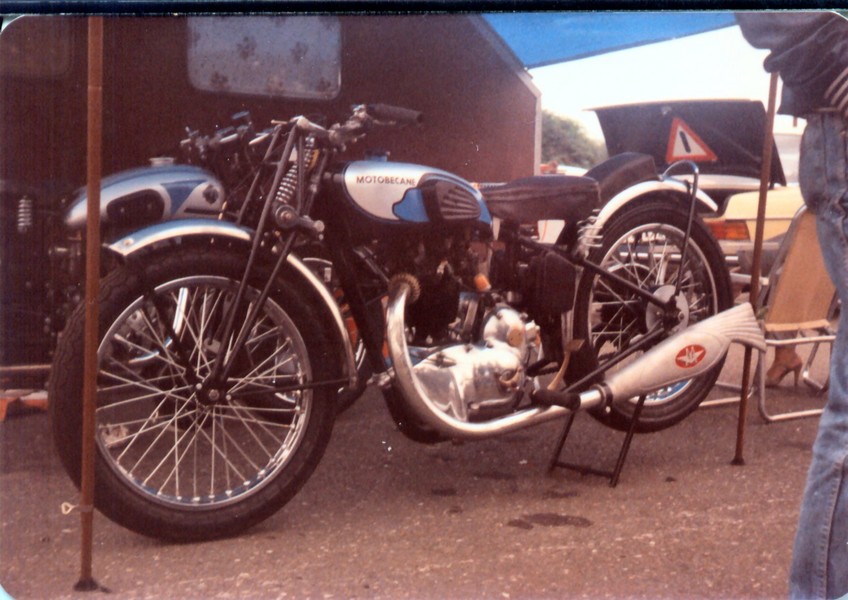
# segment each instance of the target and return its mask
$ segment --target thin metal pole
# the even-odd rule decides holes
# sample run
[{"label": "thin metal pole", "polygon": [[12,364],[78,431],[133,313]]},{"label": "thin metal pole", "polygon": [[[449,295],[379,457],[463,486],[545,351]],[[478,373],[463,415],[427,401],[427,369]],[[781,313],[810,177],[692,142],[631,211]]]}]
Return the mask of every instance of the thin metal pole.
[{"label": "thin metal pole", "polygon": [[[750,302],[755,314],[757,313],[764,229],[765,212],[768,188],[770,183],[773,148],[773,130],[776,108],[778,74],[772,72],[771,76],[766,120],[763,135],[763,146],[758,208],[752,264],[751,282],[749,296]],[[744,445],[745,424],[751,367],[752,350],[747,346],[745,350],[737,430],[736,450],[732,465],[744,465],[743,453]]]},{"label": "thin metal pole", "polygon": [[13,375],[40,375],[49,373],[51,366],[50,364],[32,364],[28,365],[0,366],[0,376]]},{"label": "thin metal pole", "polygon": [[99,318],[98,305],[100,266],[100,202],[102,114],[103,39],[103,17],[88,17],[88,87],[87,128],[87,223],[84,352],[83,417],[80,515],[81,519],[81,577],[73,589],[86,591],[100,589],[92,575],[95,427],[98,323]]}]

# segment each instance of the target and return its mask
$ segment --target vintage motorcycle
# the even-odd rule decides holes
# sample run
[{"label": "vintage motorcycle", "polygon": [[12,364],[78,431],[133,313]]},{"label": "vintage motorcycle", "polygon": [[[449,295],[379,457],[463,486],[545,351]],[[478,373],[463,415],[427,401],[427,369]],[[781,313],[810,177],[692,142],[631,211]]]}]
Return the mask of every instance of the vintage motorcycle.
[{"label": "vintage motorcycle", "polygon": [[[0,263],[3,267],[0,306],[0,375],[7,377],[14,387],[40,387],[45,383],[58,336],[72,311],[82,300],[85,261],[83,254],[87,212],[87,190],[82,188],[69,192],[56,184],[47,189],[0,179],[0,231]],[[258,161],[253,152],[231,152],[232,143],[255,137],[252,115],[245,111],[232,115],[233,124],[204,137],[187,127],[188,136],[175,150],[178,157],[164,156],[150,158],[150,165],[118,172],[103,179],[101,185],[101,239],[108,244],[144,226],[176,219],[195,218],[234,218],[227,210],[227,206],[241,206]],[[370,372],[361,340],[354,343],[360,384],[341,392],[338,402],[340,412],[349,407],[363,392]],[[301,258],[329,285],[333,284],[331,265],[320,248],[312,247],[313,252]],[[106,257],[103,266],[104,275],[115,264]]]},{"label": "vintage motorcycle", "polygon": [[[418,442],[487,438],[587,410],[610,427],[646,432],[669,428],[692,412],[713,386],[731,341],[762,346],[762,335],[749,304],[731,309],[730,285],[719,247],[696,215],[697,202],[711,203],[694,185],[655,172],[651,158],[640,155],[615,156],[582,177],[538,176],[480,189],[458,177],[435,168],[377,160],[334,161],[340,152],[378,126],[413,126],[422,118],[416,111],[383,105],[361,105],[343,122],[326,128],[303,117],[273,123],[264,133],[240,128],[225,143],[235,154],[259,157],[237,205],[222,206],[219,219],[189,218],[162,222],[131,232],[107,247],[118,266],[101,281],[96,418],[96,507],[116,522],[145,535],[177,540],[197,540],[235,534],[273,514],[297,493],[316,467],[330,439],[339,391],[359,386],[352,334],[362,342],[373,376],[400,431]],[[54,436],[64,466],[76,484],[80,481],[83,312],[80,307],[70,318],[57,346],[49,388]],[[554,244],[539,239],[530,225],[547,220],[562,225]],[[301,257],[321,254],[333,276],[329,287]],[[205,149],[210,139],[195,135],[186,142]],[[636,423],[633,411],[641,397],[645,405]],[[346,323],[342,303],[356,325]]]}]

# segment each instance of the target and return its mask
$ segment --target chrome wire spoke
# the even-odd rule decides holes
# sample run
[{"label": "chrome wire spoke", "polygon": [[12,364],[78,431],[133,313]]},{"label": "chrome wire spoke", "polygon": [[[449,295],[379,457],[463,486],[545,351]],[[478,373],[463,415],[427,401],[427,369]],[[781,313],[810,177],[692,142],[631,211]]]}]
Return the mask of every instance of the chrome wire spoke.
[{"label": "chrome wire spoke", "polygon": [[[264,427],[270,427],[287,430],[292,429],[293,425],[286,423],[280,423],[265,419],[261,420],[255,417],[254,416],[253,422]],[[243,422],[243,418],[238,415],[238,409],[234,407],[235,416],[229,415],[222,412],[218,417],[223,421],[228,421]],[[293,415],[297,413],[296,409],[271,409],[261,408],[260,412],[268,412],[275,411],[279,414],[284,414]],[[221,406],[222,411],[227,410]],[[272,434],[270,430],[267,433]]]},{"label": "chrome wire spoke", "polygon": [[[306,345],[293,320],[271,296],[251,324],[244,318],[254,307],[260,291],[248,286],[242,307],[235,319],[243,320],[230,340],[220,340],[220,332],[232,308],[239,281],[216,275],[190,275],[161,284],[153,290],[164,313],[155,311],[147,295],[139,295],[110,325],[100,349],[99,406],[97,410],[99,447],[111,469],[139,493],[150,496],[155,502],[189,509],[231,504],[257,492],[288,464],[293,452],[304,438],[313,394],[279,391],[281,387],[313,379]],[[223,388],[212,385],[201,399],[188,379],[190,369],[204,386],[214,364],[222,355],[234,361],[233,370]],[[243,348],[234,356],[231,347],[240,332],[246,338]],[[172,339],[165,330],[169,323],[177,339]],[[182,358],[177,347],[188,356]]]},{"label": "chrome wire spoke", "polygon": [[[265,423],[272,424],[276,426],[281,424],[265,419],[259,419],[256,412],[272,414],[276,416],[282,416],[297,415],[300,409],[299,400],[291,400],[287,398],[280,398],[291,403],[293,407],[262,407],[258,408],[247,406],[243,403],[235,400],[228,405],[222,405],[218,407],[223,411],[230,409],[236,413],[238,419],[244,419],[240,415],[246,412],[250,413],[253,417],[253,421],[257,423]],[[222,412],[219,415],[223,418],[234,418]],[[282,424],[289,428],[291,424]]]},{"label": "chrome wire spoke", "polygon": [[[194,290],[188,300],[186,313],[183,320],[186,329],[193,342],[190,360],[194,362],[197,372],[208,371],[213,358],[207,357],[206,348],[206,336],[209,325],[225,292],[221,290],[212,290],[208,289],[201,290]],[[209,307],[209,298],[212,294],[216,297],[214,301]],[[202,300],[198,301],[198,295],[202,294]]]},{"label": "chrome wire spoke", "polygon": [[178,390],[188,392],[189,396],[179,396],[173,393],[173,390],[168,392],[161,391],[151,392],[145,395],[117,400],[111,400],[106,404],[97,407],[98,412],[120,408],[124,408],[130,405],[151,400],[163,395],[163,401],[169,400],[174,401],[186,402],[190,401],[191,393],[191,388],[187,386],[180,388],[175,388]]},{"label": "chrome wire spoke", "polygon": [[651,244],[651,249],[650,253],[652,265],[650,271],[652,275],[655,275],[653,281],[655,285],[660,285],[666,283],[670,283],[666,277],[668,270],[668,266],[671,262],[669,255],[669,239],[666,234],[663,238],[662,246],[660,250],[656,250],[653,241]]},{"label": "chrome wire spoke", "polygon": [[[159,461],[150,472],[145,479],[141,481],[142,485],[148,486],[151,480],[168,461],[173,454],[178,465],[179,445],[180,441],[188,435],[192,428],[186,428],[185,432],[180,436],[178,427],[173,428],[174,438],[174,442],[166,454]],[[159,494],[163,491],[169,478],[166,478],[164,483],[159,486]],[[170,429],[167,428],[157,436],[157,440]],[[207,419],[208,413],[202,416],[203,423]],[[137,462],[135,466],[145,457],[146,459],[147,451],[144,456]],[[148,451],[153,448],[154,443],[148,449]]]},{"label": "chrome wire spoke", "polygon": [[[162,429],[132,467],[126,471],[131,474],[141,461],[150,453],[161,437],[167,430],[171,426],[175,426],[178,420],[183,417],[187,417],[196,410],[193,406],[190,411],[181,412],[188,407],[188,402],[176,410],[169,420],[162,422],[163,427],[156,429]],[[148,426],[148,424],[154,422],[160,418],[160,411],[164,406],[164,399],[157,409],[151,412],[140,429],[140,432],[152,431],[155,429]],[[121,461],[132,448],[135,442],[140,439],[137,435],[128,446],[115,458],[119,464]]]},{"label": "chrome wire spoke", "polygon": [[163,426],[168,426],[171,421],[159,423],[151,427],[145,429],[145,425],[149,422],[149,417],[145,417],[119,421],[111,420],[108,424],[103,426],[113,428],[141,426],[133,433],[129,434],[119,440],[124,441],[130,438],[159,428]]},{"label": "chrome wire spoke", "polygon": [[[145,361],[150,358],[162,360],[168,368],[172,369],[175,375],[181,377],[186,384],[189,383],[186,377],[185,369],[171,352],[169,348],[169,344],[160,336],[156,326],[151,322],[149,317],[143,308],[139,308],[137,311],[150,334],[146,335],[143,331],[136,329],[136,333],[146,338],[158,347],[155,350],[147,349],[140,346],[131,341],[124,338],[124,341],[131,346],[135,346],[145,354],[138,358]],[[116,334],[115,338],[121,338]],[[166,357],[168,358],[163,358],[163,352]]]},{"label": "chrome wire spoke", "polygon": [[[246,409],[232,405],[235,413],[235,418],[231,417],[226,417],[241,424],[248,433],[256,442],[259,447],[264,451],[267,456],[268,460],[273,458],[277,450],[275,449],[269,450],[263,441],[259,437],[255,429],[258,429],[268,435],[271,440],[278,441],[278,436],[266,427],[264,422],[254,417],[249,420],[245,418],[244,413]],[[248,411],[251,417],[254,411]],[[224,419],[222,414],[222,424]]]},{"label": "chrome wire spoke", "polygon": [[[227,299],[230,295],[226,290],[221,289],[217,290],[211,290],[204,294],[204,299],[200,316],[200,332],[198,338],[197,348],[198,354],[198,361],[203,361],[202,366],[207,373],[215,357],[212,356],[207,357],[204,344],[207,339],[214,341],[207,330],[212,329],[212,321],[215,316],[219,314],[223,320],[227,312],[227,307],[231,304]],[[214,302],[209,307],[208,300],[210,295],[214,295]]]},{"label": "chrome wire spoke", "polygon": [[170,390],[153,386],[153,382],[160,381],[169,380],[173,381],[173,377],[167,376],[163,376],[146,381],[132,380],[121,376],[116,373],[101,370],[99,375],[117,381],[121,382],[120,385],[108,386],[98,386],[97,390],[98,394],[114,393],[120,390],[138,389],[143,390],[153,396],[158,395],[174,396],[183,400],[187,400],[187,397],[179,396],[177,392],[187,391],[191,390],[191,386],[187,385],[181,386],[171,386]]},{"label": "chrome wire spoke", "polygon": [[[175,436],[173,453],[174,457],[174,465],[159,487],[160,494],[165,489],[171,479],[174,478],[174,484],[175,496],[181,496],[180,475],[180,467],[183,460],[189,453],[193,445],[196,449],[199,429],[202,428],[210,414],[205,413],[200,423],[193,423],[186,431],[183,435],[177,438],[175,429]],[[181,455],[179,453],[180,442],[193,431],[194,432],[187,444],[185,452]],[[195,467],[191,472],[192,489],[196,491],[197,473],[196,462],[194,462]],[[163,465],[167,462],[167,456],[159,463]],[[195,492],[192,497],[197,497]]]},{"label": "chrome wire spoke", "polygon": [[[281,331],[281,327],[272,327],[261,333],[248,338],[245,342],[246,346],[257,347],[263,342],[277,335]],[[258,331],[266,319],[264,318],[253,327],[254,331]]]},{"label": "chrome wire spoke", "polygon": [[598,292],[605,291],[611,296],[613,297],[613,300],[603,301],[599,301],[593,300],[593,304],[609,306],[616,305],[632,307],[640,307],[639,301],[630,296],[625,297],[618,292],[606,281],[598,277],[597,282],[603,289],[595,291],[593,295],[597,296]]},{"label": "chrome wire spoke", "polygon": [[[254,384],[254,381],[261,378],[267,378],[267,374],[275,372],[284,365],[290,363],[294,358],[290,356],[282,363],[277,363],[273,364],[264,371],[259,372],[269,361],[273,361],[283,352],[288,352],[290,349],[290,340],[286,340],[283,344],[246,374],[232,379],[236,379],[237,383],[228,392],[235,393],[243,390],[246,386],[253,385],[261,388],[262,384]],[[293,374],[284,374],[280,377],[290,376]],[[270,388],[270,386],[265,387]]]},{"label": "chrome wire spoke", "polygon": [[[173,329],[175,333],[179,336],[182,342],[193,342],[191,345],[192,351],[188,361],[192,363],[196,352],[202,347],[201,342],[203,338],[196,333],[192,324],[193,308],[195,305],[198,292],[197,290],[188,291],[187,288],[182,288],[170,294],[170,298],[174,303],[176,307],[174,318]],[[200,370],[200,363],[199,359],[194,365],[196,372]],[[185,332],[187,332],[189,338],[187,341]]]},{"label": "chrome wire spoke", "polygon": [[[146,378],[142,381],[122,377],[116,373],[101,370],[98,374],[99,379],[112,380],[120,382],[113,385],[100,384],[98,387],[98,393],[116,393],[133,388],[140,388],[159,393],[166,393],[160,388],[155,386],[156,383],[168,381],[173,381],[174,377],[170,375],[161,375],[157,377],[150,377]],[[188,389],[188,385],[181,388],[175,387],[171,389]]]},{"label": "chrome wire spoke", "polygon": [[[145,360],[149,359],[161,361],[163,365],[174,369],[181,373],[183,372],[183,368],[174,360],[171,357],[169,352],[167,357],[162,355],[158,348],[153,349],[142,346],[134,342],[119,334],[115,334],[113,339],[130,349],[140,353],[142,355],[130,360],[132,361]],[[152,342],[154,340],[148,338]]]},{"label": "chrome wire spoke", "polygon": [[[241,336],[247,326],[247,319],[245,318],[241,324],[238,331],[234,331],[227,342],[225,357],[225,360],[228,361],[232,359],[232,351],[235,343]],[[244,310],[244,316],[252,314],[254,304],[251,299]]]},{"label": "chrome wire spoke", "polygon": [[626,242],[627,250],[625,254],[627,258],[626,262],[621,263],[627,273],[632,276],[635,281],[635,283],[641,287],[645,281],[644,279],[640,279],[639,272],[645,270],[644,265],[638,262],[638,253],[634,246],[634,241],[629,238]]},{"label": "chrome wire spoke", "polygon": [[[230,480],[230,471],[234,472],[239,478],[243,482],[247,483],[249,479],[241,472],[232,460],[228,457],[227,442],[231,437],[217,418],[212,418],[212,429],[213,433],[211,436],[204,430],[200,429],[200,434],[205,437],[208,442],[213,453],[212,467],[211,472],[213,477],[210,482],[210,495],[215,495],[214,476],[218,470],[215,466],[214,456],[220,458],[224,463],[224,473],[226,477],[225,489],[229,490],[233,487]],[[216,442],[217,432],[220,428],[220,432],[221,442]],[[259,469],[256,465],[249,461],[254,468]],[[241,447],[237,445],[236,449],[241,451]]]},{"label": "chrome wire spoke", "polygon": [[[252,376],[249,381],[241,377],[237,378],[230,378],[230,380],[239,382],[229,390],[231,394],[236,394],[240,393],[244,395],[263,391],[274,392],[279,388],[279,384],[283,382],[302,383],[299,376],[295,374],[275,374],[271,375],[266,375]],[[262,382],[267,381],[278,383],[276,385]]]},{"label": "chrome wire spoke", "polygon": [[646,252],[647,257],[645,262],[638,261],[633,258],[637,254],[634,252],[629,253],[631,260],[626,263],[619,262],[639,287],[645,288],[652,284],[659,284],[661,279],[662,261],[657,259],[654,252],[650,250]]},{"label": "chrome wire spoke", "polygon": [[637,332],[632,331],[635,327],[635,322],[631,322],[622,329],[617,330],[606,328],[592,338],[595,347],[600,350],[603,345],[599,346],[599,341],[607,344],[611,344],[614,348],[610,353],[614,353],[627,346],[627,342],[633,338]]},{"label": "chrome wire spoke", "polygon": [[178,359],[171,352],[169,348],[170,344],[167,344],[158,331],[158,329],[150,320],[149,316],[145,310],[141,310],[141,315],[143,320],[151,334],[152,338],[161,350],[165,352],[170,360],[169,363],[179,367],[181,371],[183,370],[179,365]]},{"label": "chrome wire spoke", "polygon": [[[173,419],[149,425],[151,419],[149,418],[132,421],[120,422],[110,422],[108,426],[109,429],[124,427],[141,423],[141,427],[132,433],[128,433],[122,436],[110,438],[106,443],[108,447],[122,445],[129,440],[131,445],[137,439],[146,434],[153,432],[171,428],[173,425]],[[190,417],[195,414],[199,414],[197,410],[191,410],[178,418]],[[117,458],[123,458],[123,453]],[[107,426],[101,426],[104,430]],[[129,446],[125,450],[129,450]]]}]

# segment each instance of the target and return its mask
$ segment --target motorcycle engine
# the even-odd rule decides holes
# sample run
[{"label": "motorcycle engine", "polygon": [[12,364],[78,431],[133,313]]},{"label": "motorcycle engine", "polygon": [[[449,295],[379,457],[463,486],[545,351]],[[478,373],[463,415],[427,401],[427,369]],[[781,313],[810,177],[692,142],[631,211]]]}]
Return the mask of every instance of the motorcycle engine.
[{"label": "motorcycle engine", "polygon": [[541,345],[538,326],[524,314],[507,304],[495,293],[487,289],[479,290],[474,278],[481,273],[479,251],[459,234],[452,237],[443,235],[395,244],[388,250],[395,264],[390,271],[411,273],[419,283],[420,295],[415,303],[407,307],[406,322],[409,329],[409,349],[416,377],[440,409],[463,421],[484,420],[508,413],[522,400],[526,379],[526,367],[540,357]]},{"label": "motorcycle engine", "polygon": [[508,305],[498,305],[484,316],[476,341],[439,347],[410,347],[410,353],[416,362],[414,369],[416,376],[439,409],[463,421],[481,420],[509,412],[521,401],[526,380],[526,366],[539,357],[539,328]]}]

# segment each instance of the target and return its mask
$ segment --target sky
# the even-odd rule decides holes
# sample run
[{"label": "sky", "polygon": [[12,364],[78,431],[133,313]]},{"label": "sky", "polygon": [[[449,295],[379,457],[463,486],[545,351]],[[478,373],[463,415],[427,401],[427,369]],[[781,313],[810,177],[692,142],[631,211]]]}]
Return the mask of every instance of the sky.
[{"label": "sky", "polygon": [[[759,99],[767,107],[769,76],[761,66],[768,52],[752,48],[744,39],[738,27],[730,27],[710,32],[560,64],[536,68],[529,71],[537,88],[542,92],[541,100],[543,109],[580,121],[591,138],[603,139],[595,114],[586,110],[595,107],[655,100],[690,99]],[[800,131],[789,117],[778,117],[774,131]]]}]

